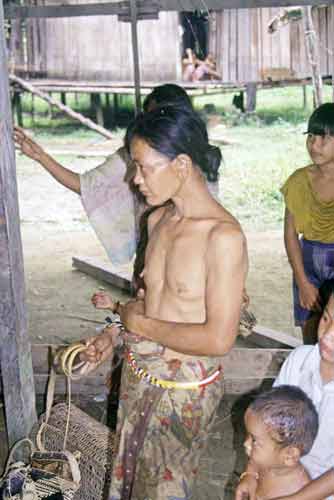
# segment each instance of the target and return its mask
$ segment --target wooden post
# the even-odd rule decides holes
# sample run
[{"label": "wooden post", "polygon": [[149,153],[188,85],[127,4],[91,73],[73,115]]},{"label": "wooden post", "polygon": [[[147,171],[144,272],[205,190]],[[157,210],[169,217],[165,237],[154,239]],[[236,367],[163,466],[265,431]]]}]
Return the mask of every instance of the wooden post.
[{"label": "wooden post", "polygon": [[307,106],[307,89],[306,85],[302,85],[303,95],[303,109],[306,110]]},{"label": "wooden post", "polygon": [[255,82],[250,82],[246,84],[246,91],[247,101],[246,110],[247,112],[251,112],[255,111],[256,107],[256,97],[257,87]]},{"label": "wooden post", "polygon": [[94,94],[91,94],[91,102],[95,116],[97,122],[99,126],[104,127],[103,109],[102,108],[101,102],[101,98],[100,94],[96,93],[92,93]]},{"label": "wooden post", "polygon": [[36,421],[35,394],[32,365],[31,348],[27,331],[27,319],[25,303],[25,293],[22,248],[19,221],[19,217],[15,163],[15,152],[12,136],[12,123],[10,106],[7,61],[6,56],[6,47],[3,29],[4,23],[2,0],[0,4],[0,360],[8,440],[10,446],[15,442],[28,434]]},{"label": "wooden post", "polygon": [[322,94],[322,81],[320,69],[319,65],[318,44],[317,38],[313,23],[312,16],[312,6],[307,6],[303,8],[303,12],[304,30],[305,38],[306,50],[308,61],[310,65],[312,74],[312,79],[314,91],[315,105],[317,107],[322,104],[323,97]]},{"label": "wooden post", "polygon": [[138,114],[141,110],[140,80],[139,54],[138,47],[137,19],[137,7],[136,0],[130,0],[131,22],[132,46],[133,57],[134,71],[135,95],[135,104],[136,114]]},{"label": "wooden post", "polygon": [[23,118],[22,109],[21,96],[20,92],[14,91],[13,98],[13,112],[14,110],[17,118],[17,122],[20,127],[23,127]]}]

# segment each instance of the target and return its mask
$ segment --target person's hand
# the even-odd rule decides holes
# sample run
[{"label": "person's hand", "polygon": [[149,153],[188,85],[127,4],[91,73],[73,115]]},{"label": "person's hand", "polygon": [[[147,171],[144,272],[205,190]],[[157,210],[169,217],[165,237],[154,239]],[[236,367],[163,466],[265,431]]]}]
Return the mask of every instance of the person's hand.
[{"label": "person's hand", "polygon": [[86,350],[80,353],[80,360],[85,362],[85,363],[79,372],[81,375],[85,375],[95,370],[97,367],[108,359],[112,357],[114,348],[117,343],[117,338],[120,333],[120,329],[118,325],[112,325],[111,327],[107,327],[98,335],[85,340]]},{"label": "person's hand", "polygon": [[46,152],[33,140],[19,127],[14,127],[14,141],[19,150],[24,154],[30,158],[37,161],[41,159],[42,154]]},{"label": "person's hand", "polygon": [[120,311],[120,318],[123,325],[128,331],[136,333],[137,328],[137,323],[139,318],[145,315],[145,302],[140,298],[136,299],[138,300],[129,301],[127,304],[123,305]]},{"label": "person's hand", "polygon": [[321,311],[321,298],[318,289],[312,284],[307,280],[300,285],[299,286],[299,300],[302,307],[309,310],[316,311]]},{"label": "person's hand", "polygon": [[107,293],[103,291],[99,291],[99,292],[94,293],[91,299],[91,301],[96,308],[99,309],[109,309],[113,311],[116,305],[116,303]]},{"label": "person's hand", "polygon": [[257,488],[257,480],[253,475],[249,474],[246,474],[239,483],[236,489],[235,494],[235,500],[257,500],[256,492]]}]

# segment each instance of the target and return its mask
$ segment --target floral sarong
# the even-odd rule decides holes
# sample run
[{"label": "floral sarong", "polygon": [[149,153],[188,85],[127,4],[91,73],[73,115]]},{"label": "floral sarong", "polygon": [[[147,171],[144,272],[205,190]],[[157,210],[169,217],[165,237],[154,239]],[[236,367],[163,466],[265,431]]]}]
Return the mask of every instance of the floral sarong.
[{"label": "floral sarong", "polygon": [[[109,500],[190,500],[194,480],[198,470],[200,457],[205,447],[216,412],[224,392],[222,377],[204,388],[195,390],[165,389],[152,385],[136,376],[126,360],[123,367],[117,427],[117,453],[113,460],[113,472]],[[166,361],[156,352],[138,355],[137,351],[137,358],[142,367],[158,378],[180,381],[202,380],[215,370],[222,359],[216,358],[188,356],[186,361],[180,361],[176,352],[174,360]],[[164,348],[154,343],[144,342],[145,346],[156,346],[161,353]]]}]

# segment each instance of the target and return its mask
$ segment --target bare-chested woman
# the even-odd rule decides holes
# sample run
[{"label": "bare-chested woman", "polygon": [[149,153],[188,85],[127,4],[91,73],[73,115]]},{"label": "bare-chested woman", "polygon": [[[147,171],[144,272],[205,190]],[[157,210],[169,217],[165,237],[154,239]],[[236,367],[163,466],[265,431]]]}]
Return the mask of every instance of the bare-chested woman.
[{"label": "bare-chested woman", "polygon": [[149,215],[149,237],[144,267],[145,298],[119,305],[103,293],[95,293],[92,300],[96,307],[117,310],[127,333],[119,333],[115,326],[92,340],[86,352],[86,360],[92,363],[100,362],[110,352],[116,336],[124,339],[126,362],[123,369],[117,429],[118,441],[109,500],[143,499],[152,500],[190,498],[194,479],[198,470],[199,459],[207,440],[211,425],[223,393],[223,356],[231,349],[237,334],[244,287],[248,264],[245,238],[237,220],[211,196],[205,179],[215,181],[221,156],[219,150],[209,145],[205,126],[196,114],[172,107],[162,107],[137,118],[127,131],[126,143],[136,167],[135,182],[149,205],[162,206]]}]

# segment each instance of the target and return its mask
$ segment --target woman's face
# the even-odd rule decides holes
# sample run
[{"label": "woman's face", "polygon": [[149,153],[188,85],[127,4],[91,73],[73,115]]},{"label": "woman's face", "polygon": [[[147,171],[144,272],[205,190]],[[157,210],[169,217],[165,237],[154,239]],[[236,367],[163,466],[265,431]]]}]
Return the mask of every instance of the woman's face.
[{"label": "woman's face", "polygon": [[180,187],[180,180],[175,167],[176,159],[172,160],[158,152],[148,145],[147,141],[135,136],[131,143],[130,151],[132,159],[136,168],[136,173],[133,180],[135,184],[146,199],[147,203],[154,206],[160,205],[173,197],[177,192]]},{"label": "woman's face", "polygon": [[312,160],[315,165],[321,166],[325,165],[329,163],[334,163],[334,136],[328,135],[318,135],[309,133],[307,136],[306,144],[308,152]]},{"label": "woman's face", "polygon": [[320,354],[322,359],[328,363],[334,364],[334,294],[332,294],[325,308],[318,326],[318,338]]}]

